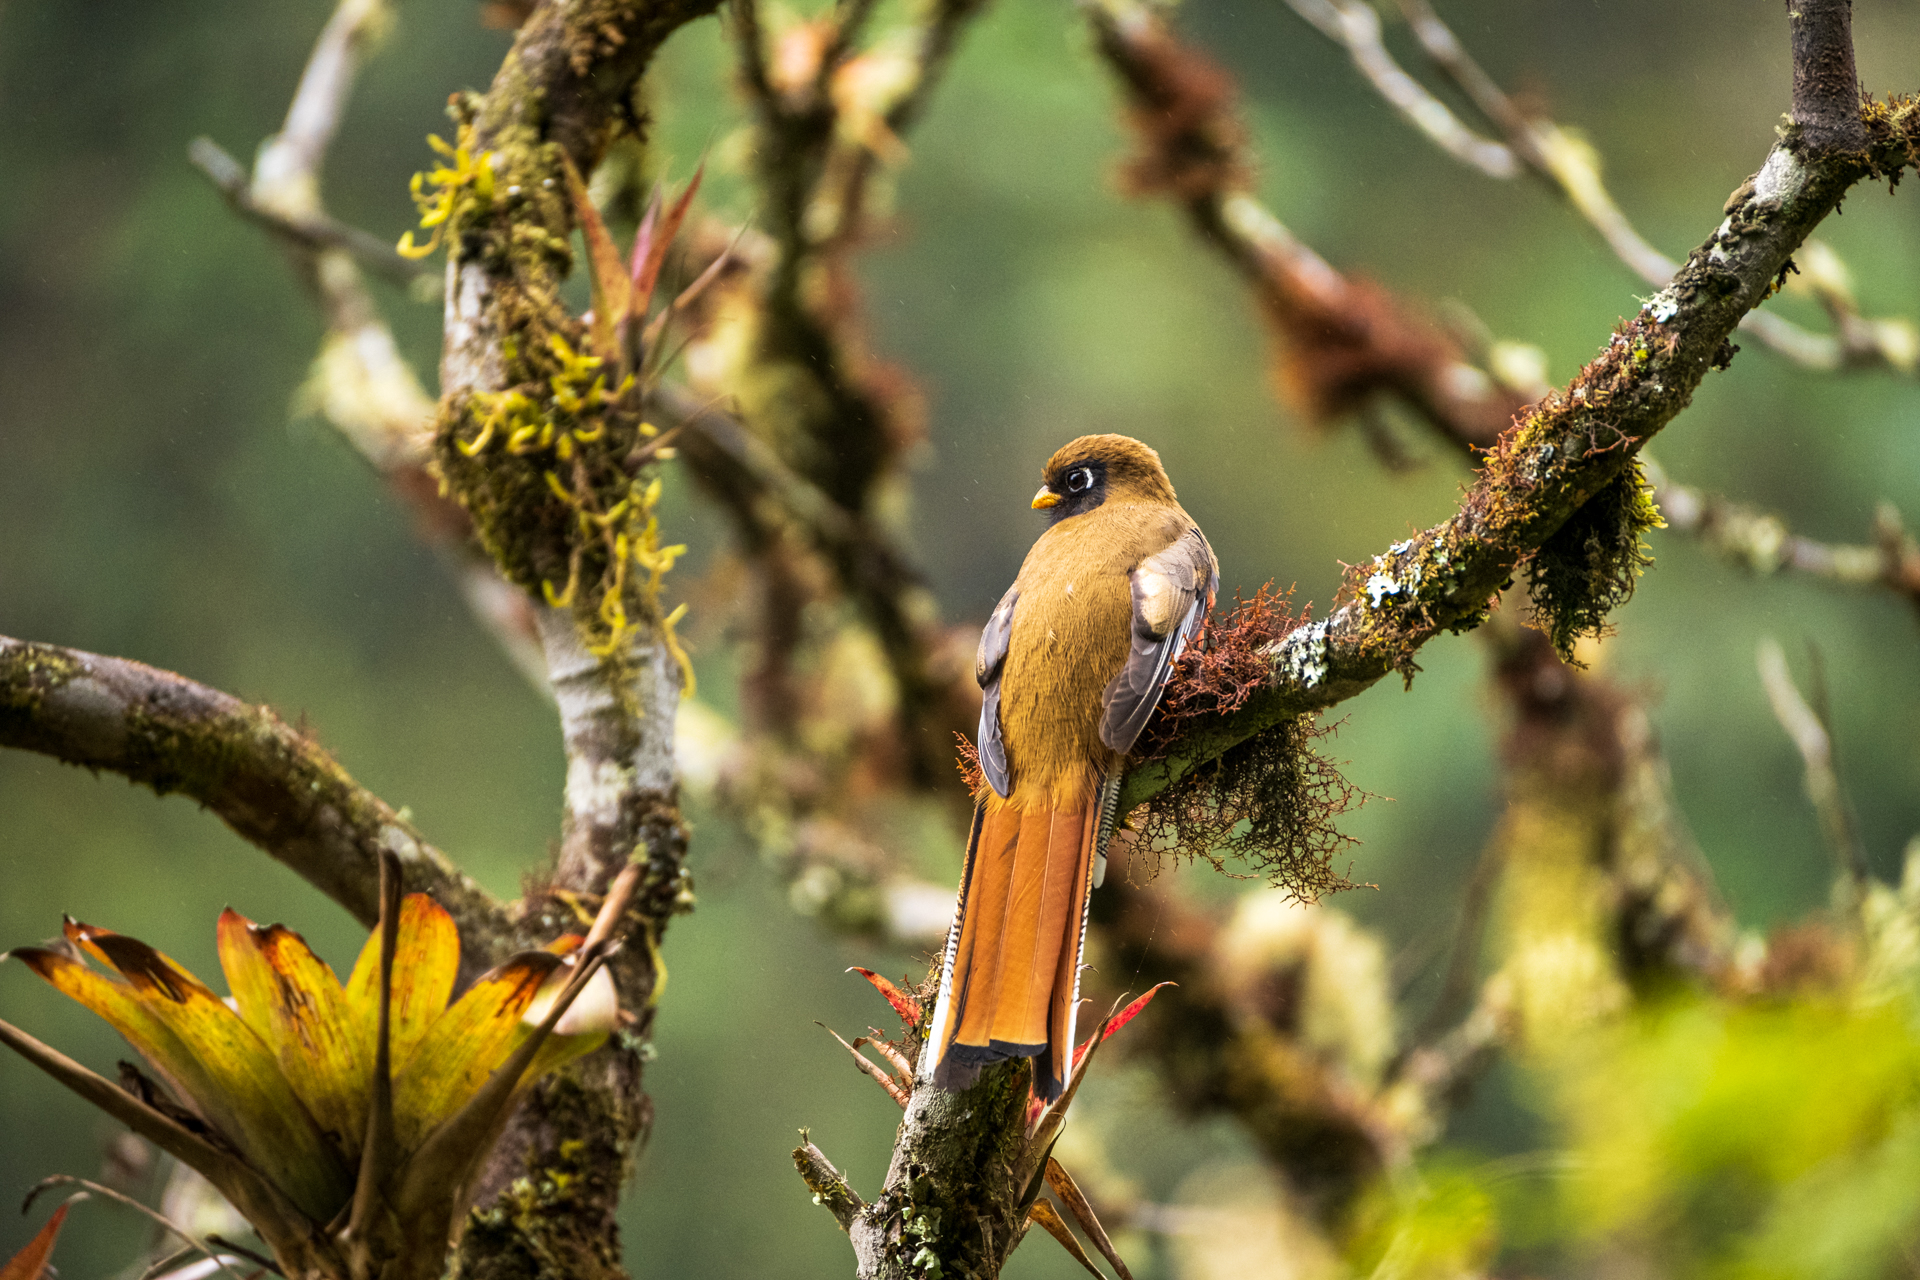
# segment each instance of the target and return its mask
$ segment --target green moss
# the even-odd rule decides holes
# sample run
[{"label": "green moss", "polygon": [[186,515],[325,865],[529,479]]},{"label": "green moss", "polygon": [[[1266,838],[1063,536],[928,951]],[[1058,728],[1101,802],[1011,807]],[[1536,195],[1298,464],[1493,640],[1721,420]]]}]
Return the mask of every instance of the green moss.
[{"label": "green moss", "polygon": [[1630,598],[1640,575],[1652,560],[1642,534],[1663,524],[1637,460],[1608,485],[1583,504],[1529,561],[1528,591],[1536,622],[1564,661],[1573,662],[1573,645],[1581,637],[1605,634],[1609,613]]},{"label": "green moss", "polygon": [[[658,622],[657,587],[680,549],[661,546],[654,510],[660,487],[645,465],[656,429],[642,420],[642,399],[631,378],[586,350],[586,327],[563,306],[557,287],[574,265],[564,159],[558,144],[545,140],[531,108],[503,121],[476,121],[471,103],[455,103],[461,138],[454,169],[439,169],[450,237],[458,261],[480,266],[494,279],[488,305],[502,333],[499,386],[450,397],[443,403],[436,432],[435,462],[446,489],[471,515],[477,535],[509,580],[553,607],[571,607],[589,646],[602,657],[620,653],[637,620]],[[460,178],[468,168],[486,174],[484,183]]]},{"label": "green moss", "polygon": [[527,1280],[565,1276],[585,1280],[622,1276],[618,1235],[612,1216],[632,1150],[631,1118],[620,1115],[607,1092],[582,1086],[572,1068],[539,1085],[537,1101],[547,1133],[580,1134],[529,1154],[523,1173],[486,1206],[469,1213],[455,1274],[468,1280]]},{"label": "green moss", "polygon": [[24,644],[0,669],[0,710],[22,713],[29,719],[36,713],[45,696],[85,673],[81,662],[60,650],[37,644]]},{"label": "green moss", "polygon": [[965,1280],[996,1275],[1025,1226],[1020,1187],[1011,1186],[1010,1173],[1019,1165],[1025,1144],[1025,1107],[1030,1092],[1031,1060],[1016,1059],[989,1067],[973,1087],[942,1100],[947,1112],[925,1117],[895,1165],[901,1175],[866,1212],[886,1222],[892,1266],[883,1270],[924,1280]]}]

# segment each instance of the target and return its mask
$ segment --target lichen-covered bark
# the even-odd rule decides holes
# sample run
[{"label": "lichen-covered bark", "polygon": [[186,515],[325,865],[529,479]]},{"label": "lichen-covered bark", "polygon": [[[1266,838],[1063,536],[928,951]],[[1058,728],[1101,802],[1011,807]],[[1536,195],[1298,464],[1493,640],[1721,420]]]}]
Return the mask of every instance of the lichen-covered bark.
[{"label": "lichen-covered bark", "polygon": [[[1819,152],[1792,130],[1726,204],[1726,217],[1668,285],[1619,326],[1602,352],[1565,388],[1534,406],[1504,434],[1454,517],[1393,546],[1350,572],[1337,607],[1320,621],[1300,627],[1273,648],[1270,683],[1238,712],[1195,725],[1172,757],[1132,770],[1123,793],[1124,807],[1141,803],[1193,768],[1278,720],[1343,702],[1395,669],[1411,678],[1417,648],[1441,633],[1469,630],[1485,619],[1493,599],[1524,562],[1538,554],[1586,503],[1623,485],[1638,486],[1636,452],[1686,406],[1707,372],[1732,358],[1729,340],[1741,318],[1771,294],[1796,249],[1854,183],[1873,174],[1896,175],[1913,160],[1920,105],[1901,99],[1867,108],[1865,126],[1872,144],[1867,151]],[[1595,592],[1616,590],[1616,581],[1594,581]]]},{"label": "lichen-covered bark", "polygon": [[[686,832],[678,810],[671,737],[679,691],[678,665],[657,637],[636,643],[618,658],[597,658],[586,650],[570,612],[544,609],[539,617],[569,762],[563,835],[552,887],[597,898],[632,860],[646,867],[624,921],[625,947],[610,963],[631,1023],[604,1049],[538,1086],[513,1118],[489,1160],[461,1253],[460,1275],[497,1280],[547,1274],[587,1280],[621,1276],[616,1212],[626,1172],[651,1123],[651,1105],[641,1086],[646,1043],[650,1036],[659,976],[656,950],[668,919],[693,905]],[[575,925],[561,901],[530,899],[524,929],[531,946]],[[622,679],[626,694],[650,699],[637,709],[621,701]]]},{"label": "lichen-covered bark", "polygon": [[370,927],[379,919],[379,852],[390,849],[400,860],[408,889],[430,893],[452,913],[462,929],[463,968],[470,977],[505,955],[510,938],[502,908],[379,798],[358,785],[324,749],[280,720],[272,711],[139,662],[0,637],[0,745],[30,750],[94,770],[111,770],[162,795],[178,792],[206,806],[241,836],[313,884]]},{"label": "lichen-covered bark", "polygon": [[954,1094],[928,1084],[916,1089],[906,1112],[883,1192],[856,1215],[849,1229],[861,1280],[925,1280],[997,1277],[1006,1258],[1025,1232],[1024,1186],[1015,1185],[1014,1170],[1024,1145],[1025,1111],[1030,1089],[1030,1063],[1023,1058],[989,1068],[972,1088]]}]

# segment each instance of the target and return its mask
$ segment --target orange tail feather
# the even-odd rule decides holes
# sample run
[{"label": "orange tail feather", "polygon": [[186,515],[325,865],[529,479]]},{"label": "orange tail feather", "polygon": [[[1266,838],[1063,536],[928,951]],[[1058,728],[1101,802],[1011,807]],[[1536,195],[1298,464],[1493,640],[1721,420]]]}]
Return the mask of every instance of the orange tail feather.
[{"label": "orange tail feather", "polygon": [[1070,808],[1038,807],[1026,810],[993,799],[976,812],[969,843],[965,878],[933,1027],[936,1083],[949,1090],[966,1086],[987,1063],[1013,1057],[1036,1056],[1035,1091],[1050,1099],[1060,1093],[1071,1058],[1074,1011],[1099,819],[1096,789],[1091,788]]}]

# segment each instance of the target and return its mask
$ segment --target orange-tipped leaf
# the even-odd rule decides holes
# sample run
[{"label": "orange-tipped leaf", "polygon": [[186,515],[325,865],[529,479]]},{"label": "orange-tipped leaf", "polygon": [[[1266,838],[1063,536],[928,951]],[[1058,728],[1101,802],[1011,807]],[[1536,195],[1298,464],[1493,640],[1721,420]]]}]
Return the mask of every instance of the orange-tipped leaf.
[{"label": "orange-tipped leaf", "polygon": [[[396,1141],[401,1154],[412,1153],[431,1132],[462,1108],[532,1031],[521,1020],[547,978],[562,961],[548,952],[527,952],[513,957],[478,980],[462,998],[435,1021],[413,1052],[396,1068],[394,1085]],[[401,982],[397,966],[394,983]]]},{"label": "orange-tipped leaf", "polygon": [[71,1204],[62,1204],[28,1244],[0,1267],[0,1280],[39,1280],[46,1269],[55,1244]]},{"label": "orange-tipped leaf", "polygon": [[361,1045],[344,990],[334,971],[315,955],[300,936],[280,925],[257,926],[229,908],[220,917],[217,937],[221,963],[242,1018],[266,1042],[287,1081],[347,1163],[357,1161],[364,1143],[369,1062],[363,1059]]},{"label": "orange-tipped leaf", "polygon": [[[1097,1037],[1103,1041],[1116,1033],[1141,1012],[1162,988],[1177,985],[1171,982],[1163,982],[1156,985],[1103,1023]],[[1092,1040],[1075,1047],[1074,1062],[1077,1066],[1088,1050]]]},{"label": "orange-tipped leaf", "polygon": [[68,931],[91,952],[103,956],[127,981],[114,983],[59,953],[29,947],[13,952],[50,983],[113,1024],[188,1103],[309,1216],[323,1221],[344,1204],[351,1190],[346,1167],[288,1083],[264,1041],[234,1011],[195,978],[137,940],[75,923]]},{"label": "orange-tipped leaf", "polygon": [[[634,315],[643,317],[649,305],[666,257],[689,211],[691,203],[702,182],[704,171],[704,161],[696,170],[688,186],[657,226],[649,220],[644,222],[636,242],[633,266],[632,310]],[[657,203],[649,209],[650,216],[659,207]]]}]

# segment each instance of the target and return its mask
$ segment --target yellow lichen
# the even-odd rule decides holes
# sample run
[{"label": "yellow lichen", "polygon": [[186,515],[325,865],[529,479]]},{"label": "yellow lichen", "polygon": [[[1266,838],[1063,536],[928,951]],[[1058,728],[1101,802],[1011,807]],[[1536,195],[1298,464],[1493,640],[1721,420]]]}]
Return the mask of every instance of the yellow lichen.
[{"label": "yellow lichen", "polygon": [[398,254],[411,259],[423,259],[438,249],[454,213],[460,192],[469,190],[481,201],[491,202],[493,195],[494,156],[492,152],[474,153],[471,145],[472,125],[468,123],[461,126],[453,146],[436,135],[428,135],[429,145],[449,162],[424,173],[414,173],[409,184],[409,192],[420,214],[419,229],[433,232],[428,242],[416,246],[412,229],[404,233],[396,247]]}]

